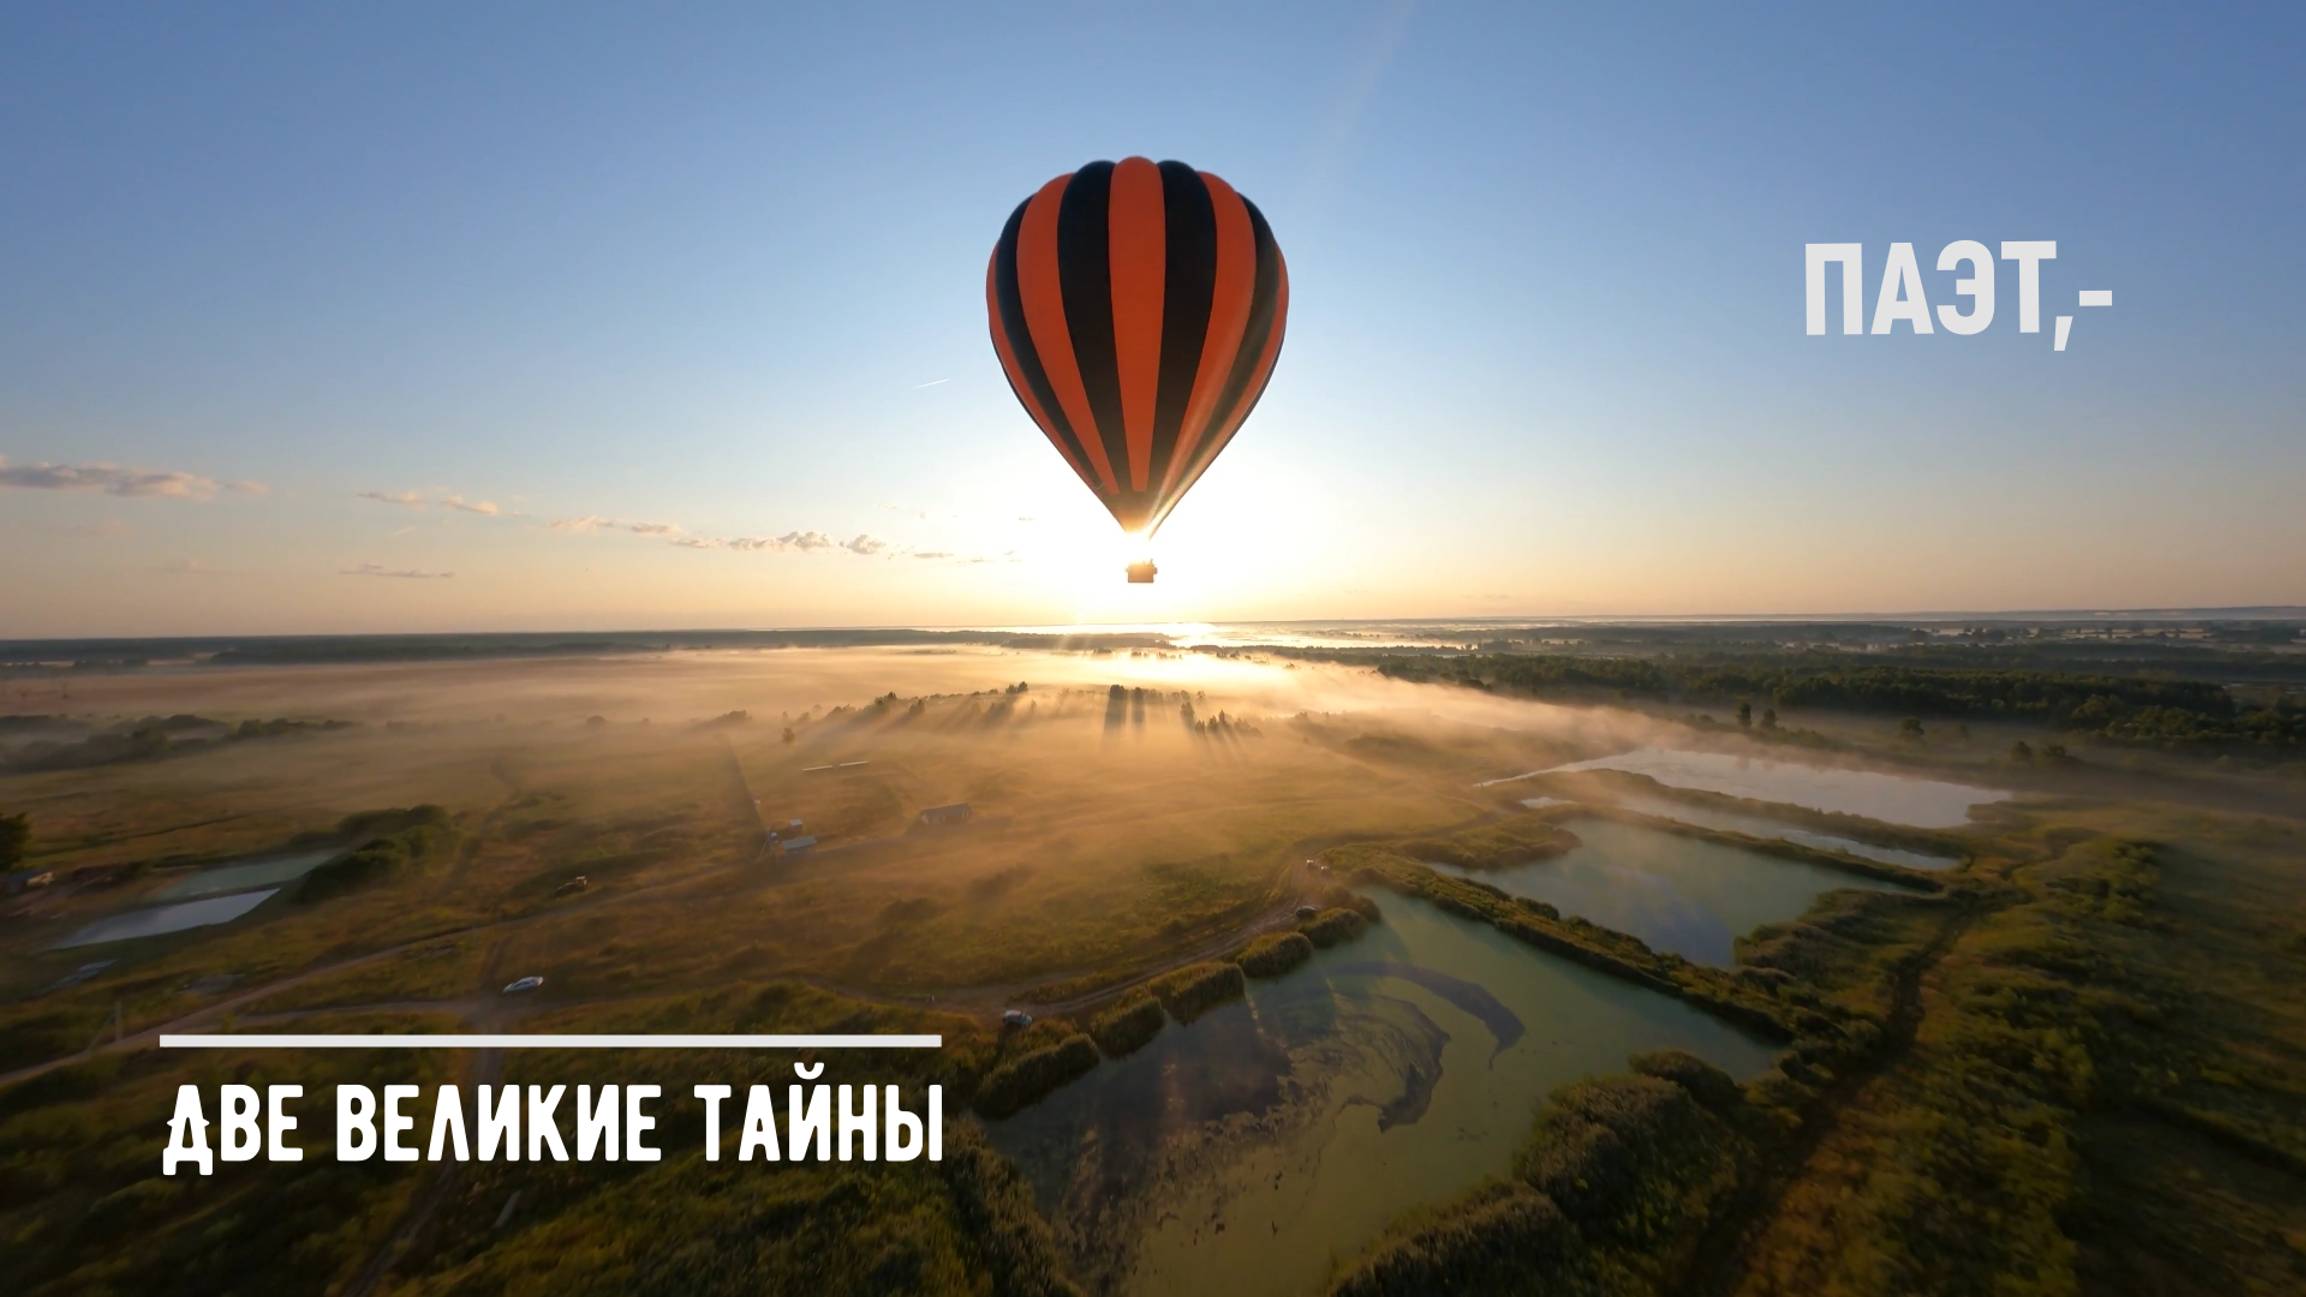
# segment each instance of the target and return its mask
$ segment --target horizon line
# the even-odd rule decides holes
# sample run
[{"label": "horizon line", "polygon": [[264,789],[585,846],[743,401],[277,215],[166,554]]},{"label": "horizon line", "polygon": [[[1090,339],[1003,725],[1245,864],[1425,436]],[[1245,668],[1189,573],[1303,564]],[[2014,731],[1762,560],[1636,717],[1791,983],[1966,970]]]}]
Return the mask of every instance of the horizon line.
[{"label": "horizon line", "polygon": [[1052,634],[1087,631],[1166,633],[1170,626],[1308,626],[1354,624],[1451,624],[1697,622],[1725,623],[1806,621],[2095,620],[2125,618],[2252,618],[2266,620],[2306,620],[2306,602],[2214,605],[2077,606],[2060,608],[1870,610],[1815,612],[1542,613],[1538,612],[1416,616],[1357,616],[1058,623],[844,623],[755,626],[664,625],[564,626],[533,629],[495,629],[122,633],[47,635],[0,639],[0,644],[239,639],[445,638],[459,636],[759,634],[802,632],[881,632]]}]

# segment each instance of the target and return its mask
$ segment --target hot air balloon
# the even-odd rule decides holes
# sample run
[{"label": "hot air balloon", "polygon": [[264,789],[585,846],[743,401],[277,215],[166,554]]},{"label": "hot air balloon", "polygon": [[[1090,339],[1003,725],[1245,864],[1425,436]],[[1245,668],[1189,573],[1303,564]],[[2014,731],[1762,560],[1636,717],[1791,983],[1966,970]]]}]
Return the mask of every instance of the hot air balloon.
[{"label": "hot air balloon", "polygon": [[[1149,539],[1240,428],[1267,385],[1283,340],[1288,300],[1286,265],[1262,213],[1221,179],[1180,162],[1130,157],[1118,163],[1098,161],[1051,180],[1014,209],[993,251],[988,269],[987,302],[992,342],[1019,403],[1124,530]],[[1148,561],[1130,565],[1129,581],[1151,582],[1155,567]]]}]

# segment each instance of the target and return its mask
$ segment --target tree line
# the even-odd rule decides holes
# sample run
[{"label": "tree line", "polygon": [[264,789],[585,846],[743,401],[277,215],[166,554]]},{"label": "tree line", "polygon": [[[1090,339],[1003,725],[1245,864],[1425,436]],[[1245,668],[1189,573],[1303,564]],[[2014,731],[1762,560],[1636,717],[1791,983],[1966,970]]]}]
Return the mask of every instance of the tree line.
[{"label": "tree line", "polygon": [[1836,663],[1694,662],[1649,658],[1499,655],[1381,656],[1371,664],[1388,677],[1414,682],[1451,684],[1507,694],[1547,698],[1733,703],[1749,709],[1757,700],[1771,707],[1889,713],[1905,716],[2029,720],[2107,741],[2168,746],[2306,748],[2306,708],[2291,700],[2244,706],[2220,684],[2202,681],[2012,669],[1972,669]]}]

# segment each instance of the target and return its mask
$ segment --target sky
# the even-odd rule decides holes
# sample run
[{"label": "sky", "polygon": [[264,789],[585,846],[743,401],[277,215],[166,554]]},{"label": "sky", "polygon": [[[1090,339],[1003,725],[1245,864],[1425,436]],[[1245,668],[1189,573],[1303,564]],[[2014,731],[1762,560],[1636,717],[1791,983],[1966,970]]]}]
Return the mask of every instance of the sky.
[{"label": "sky", "polygon": [[[2306,603],[2306,256],[2296,235],[2306,199],[2306,14],[2294,6],[1568,6],[1329,4],[18,5],[0,9],[0,637],[740,626],[1033,624],[1347,617],[1878,612]],[[1288,341],[1257,413],[1151,544],[1161,580],[1128,587],[1119,567],[1138,553],[1016,405],[986,337],[984,262],[1011,208],[1054,174],[1126,154],[1182,159],[1223,176],[1264,210],[1291,267]],[[2018,332],[2015,268],[1999,265],[1996,321],[1977,336],[1804,334],[1803,244],[1863,242],[1869,314],[1889,244],[1914,244],[1931,304],[1961,305],[1933,257],[1956,239],[2058,242],[2041,274],[2044,332]],[[2047,332],[2058,312],[2076,315],[2066,351]],[[2111,290],[2111,309],[2077,309],[2081,289]]]}]

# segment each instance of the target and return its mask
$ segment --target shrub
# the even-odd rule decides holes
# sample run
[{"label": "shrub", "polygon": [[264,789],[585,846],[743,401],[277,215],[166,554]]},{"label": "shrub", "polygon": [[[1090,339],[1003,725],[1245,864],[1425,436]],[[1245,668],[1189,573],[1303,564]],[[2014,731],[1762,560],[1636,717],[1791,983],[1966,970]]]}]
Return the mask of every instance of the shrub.
[{"label": "shrub", "polygon": [[1553,1092],[1516,1167],[1520,1179],[1547,1196],[1584,1231],[1587,1243],[1619,1242],[1657,1261],[1687,1248],[1734,1186],[1747,1145],[1681,1085],[1650,1075],[1577,1082]]},{"label": "shrub", "polygon": [[1359,936],[1369,926],[1369,920],[1356,910],[1340,908],[1332,908],[1304,921],[1299,929],[1312,945],[1323,948],[1332,947]]},{"label": "shrub", "polygon": [[1246,980],[1242,968],[1238,964],[1210,962],[1188,966],[1164,977],[1153,985],[1152,990],[1171,1015],[1182,1023],[1190,1022],[1211,1008],[1244,995]]},{"label": "shrub", "polygon": [[1098,1060],[1097,1050],[1089,1035],[1073,1034],[1057,1044],[1020,1055],[990,1071],[977,1089],[973,1105],[980,1114],[995,1119],[1017,1112],[1094,1067]]},{"label": "shrub", "polygon": [[346,819],[345,827],[395,825],[399,827],[309,871],[296,887],[295,898],[303,902],[319,901],[388,881],[394,874],[425,861],[447,848],[454,838],[448,814],[439,807],[427,805],[401,810],[371,812]]},{"label": "shrub", "polygon": [[1236,962],[1248,976],[1262,978],[1277,976],[1302,964],[1314,954],[1313,942],[1303,932],[1291,931],[1260,936],[1243,949]]},{"label": "shrub", "polygon": [[993,1291],[1023,1297],[1079,1297],[1080,1290],[1063,1275],[1057,1246],[1048,1224],[1034,1206],[1029,1185],[1012,1164],[991,1148],[975,1123],[963,1123],[951,1129],[941,1170],[961,1226],[961,1239],[969,1249],[971,1268],[990,1277]]},{"label": "shrub", "polygon": [[1661,1049],[1635,1054],[1629,1062],[1635,1073],[1672,1082],[1686,1090],[1701,1104],[1717,1114],[1728,1113],[1743,1102],[1743,1093],[1736,1080],[1723,1070],[1686,1051],[1677,1049]]},{"label": "shrub", "polygon": [[1147,1044],[1165,1025],[1166,1016],[1160,1002],[1149,993],[1142,992],[1095,1018],[1087,1029],[1096,1044],[1109,1057],[1120,1058]]},{"label": "shrub", "polygon": [[1514,1185],[1496,1190],[1416,1231],[1388,1241],[1335,1285],[1331,1297],[1418,1297],[1447,1292],[1513,1292],[1533,1288],[1532,1276],[1542,1274],[1562,1292],[1585,1291],[1560,1268],[1576,1246],[1574,1231],[1550,1199],[1524,1186]]}]

